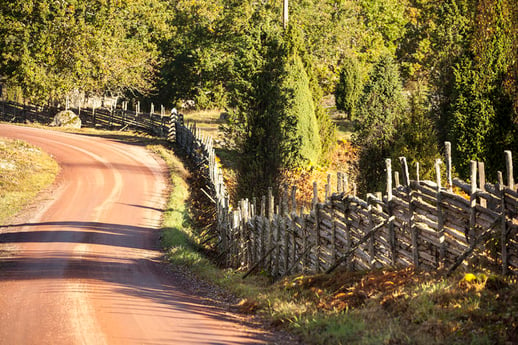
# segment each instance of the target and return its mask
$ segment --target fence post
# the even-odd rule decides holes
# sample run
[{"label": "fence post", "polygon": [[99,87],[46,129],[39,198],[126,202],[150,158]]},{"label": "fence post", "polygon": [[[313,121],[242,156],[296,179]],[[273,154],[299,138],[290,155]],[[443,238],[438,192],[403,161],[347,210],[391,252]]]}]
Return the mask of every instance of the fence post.
[{"label": "fence post", "polygon": [[283,240],[284,244],[284,275],[288,275],[289,263],[289,227],[290,227],[288,203],[289,199],[288,192],[288,187],[286,186],[284,187],[283,204],[283,210],[282,215],[283,221],[282,226],[283,224],[284,238]]},{"label": "fence post", "polygon": [[316,273],[320,272],[321,247],[320,249],[321,241],[320,226],[319,212],[318,191],[317,184],[316,180],[313,184],[313,190],[314,194],[313,199],[313,209],[315,220],[315,227],[316,241],[315,245],[316,255],[315,269]]},{"label": "fence post", "polygon": [[468,241],[471,245],[474,243],[475,239],[476,211],[475,206],[476,208],[476,202],[477,180],[477,162],[472,160],[470,163],[470,168],[471,172],[470,179],[471,177],[470,186],[470,213],[469,224],[468,237]]},{"label": "fence post", "polygon": [[512,190],[514,190],[514,179],[513,170],[512,153],[510,150],[506,150],[505,152],[504,150],[506,162],[506,167],[507,177],[508,187]]},{"label": "fence post", "polygon": [[[437,158],[435,162],[436,184],[436,204],[438,223],[438,235],[440,247],[439,248],[439,266],[444,266],[445,264],[446,246],[444,228],[444,217],[441,202],[442,204],[441,177],[441,173],[440,168],[441,160]],[[452,187],[448,185],[448,188]]]},{"label": "fence post", "polygon": [[[484,192],[486,191],[485,184],[486,183],[485,178],[485,167],[484,162],[477,162],[478,170],[479,185],[479,189]],[[487,207],[487,200],[483,198],[480,198],[479,201],[480,201],[480,205],[485,208]]]},{"label": "fence post", "polygon": [[399,157],[402,168],[403,180],[403,185],[407,188],[408,214],[407,212],[408,221],[408,225],[409,231],[411,235],[412,249],[412,254],[414,266],[417,268],[419,267],[419,257],[418,236],[419,236],[417,227],[415,226],[414,215],[414,211],[413,198],[414,192],[410,183],[408,168],[406,157]]},{"label": "fence post", "polygon": [[95,101],[92,105],[92,116],[94,129],[96,126],[96,119],[95,108],[96,110],[95,105]]},{"label": "fence post", "polygon": [[[269,187],[268,190],[267,202],[268,220],[267,224],[268,224],[267,230],[268,244],[268,250],[272,249],[274,244],[273,231],[274,217],[275,199],[274,201],[273,191],[272,187]],[[273,261],[271,255],[270,257],[267,261],[268,263],[266,268],[271,271],[272,267],[272,263]]]},{"label": "fence post", "polygon": [[452,169],[451,148],[451,144],[448,140],[445,143],[445,149],[446,171],[447,177],[446,175],[447,181],[447,185],[448,191],[452,192],[453,188],[452,177]]},{"label": "fence post", "polygon": [[505,192],[505,186],[498,182],[497,186],[500,199],[500,207],[501,211],[500,215],[501,221],[501,241],[502,263],[502,275],[507,275],[508,271],[508,248],[507,244],[508,238],[507,226],[506,217]]},{"label": "fence post", "polygon": [[[386,204],[387,212],[389,219],[393,214],[393,210],[392,201],[393,197],[392,190],[392,180],[393,182],[392,173],[392,169],[391,158],[385,159],[386,171],[386,184],[387,200]],[[392,265],[396,267],[397,261],[396,237],[393,220],[388,223],[389,235],[389,242],[391,257]]]}]

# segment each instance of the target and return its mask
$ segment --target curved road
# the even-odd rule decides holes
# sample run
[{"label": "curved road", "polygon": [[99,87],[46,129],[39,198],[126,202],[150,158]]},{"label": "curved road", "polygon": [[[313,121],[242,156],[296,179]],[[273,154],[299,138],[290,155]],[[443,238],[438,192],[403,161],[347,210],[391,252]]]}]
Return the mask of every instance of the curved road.
[{"label": "curved road", "polygon": [[262,344],[268,335],[242,327],[232,315],[220,309],[203,305],[200,299],[182,292],[181,283],[165,272],[158,248],[158,231],[162,209],[165,203],[166,178],[164,166],[140,146],[104,139],[8,125],[0,125],[0,136],[21,139],[40,147],[54,156],[62,168],[48,200],[31,215],[30,219],[0,227],[0,344]]}]

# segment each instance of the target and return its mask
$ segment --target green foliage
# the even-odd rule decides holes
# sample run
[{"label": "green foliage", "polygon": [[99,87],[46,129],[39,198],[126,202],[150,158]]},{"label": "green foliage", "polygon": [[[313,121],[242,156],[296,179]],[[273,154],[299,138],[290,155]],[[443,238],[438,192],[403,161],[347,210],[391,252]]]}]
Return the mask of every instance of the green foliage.
[{"label": "green foliage", "polygon": [[[316,163],[319,158],[321,148],[317,120],[308,78],[301,59],[297,54],[297,37],[290,34],[283,35],[279,24],[264,22],[263,26],[252,30],[249,38],[236,54],[236,66],[240,71],[234,80],[236,92],[239,96],[233,100],[237,111],[231,117],[230,132],[234,134],[237,145],[242,153],[239,171],[239,184],[242,196],[265,194],[268,187],[277,187],[277,179],[280,169],[295,166],[305,162]],[[261,18],[259,12],[255,18]]]},{"label": "green foliage", "polygon": [[[308,78],[301,60],[298,54],[287,58],[285,70],[285,75],[281,84],[282,92],[285,93],[286,107],[280,116],[296,120],[296,132],[294,133],[300,140],[300,147],[297,153],[303,159],[312,164],[316,164],[319,158],[321,149],[319,130],[319,126],[317,120]],[[287,166],[293,165],[298,163],[296,159],[290,159],[285,162]]]},{"label": "green foliage", "polygon": [[487,172],[492,179],[496,179],[496,171],[504,169],[503,150],[508,149],[516,149],[518,145],[517,135],[518,127],[514,122],[513,95],[507,92],[504,81],[511,81],[516,53],[513,49],[513,43],[518,37],[512,27],[513,21],[509,3],[503,0],[495,1],[486,0],[472,5],[470,19],[471,31],[464,33],[465,48],[453,68],[453,79],[446,89],[450,91],[450,99],[446,108],[446,134],[453,144],[456,165],[461,176],[469,176],[469,160],[485,161],[488,167]]},{"label": "green foliage", "polygon": [[360,68],[356,58],[350,57],[344,61],[340,75],[339,81],[336,87],[335,96],[337,109],[345,111],[348,115],[349,119],[353,119],[355,115],[358,100],[362,90],[362,79],[360,73]]},{"label": "green foliage", "polygon": [[435,180],[435,174],[434,165],[436,159],[440,157],[437,145],[437,137],[434,122],[430,112],[426,89],[423,85],[412,85],[413,91],[409,94],[408,103],[408,108],[397,129],[398,134],[394,144],[391,149],[391,156],[394,160],[402,156],[407,158],[407,161],[410,167],[414,167],[419,163],[421,179]]},{"label": "green foliage", "polygon": [[102,94],[131,92],[144,93],[151,91],[154,79],[154,72],[158,62],[157,42],[167,35],[168,29],[163,20],[163,13],[167,13],[163,2],[159,0],[146,1],[138,0],[127,2],[84,1],[72,0],[59,2],[46,0],[30,1],[15,0],[0,3],[0,42],[1,50],[0,73],[6,78],[9,85],[21,87],[26,97],[39,102],[62,99],[73,91]]},{"label": "green foliage", "polygon": [[398,69],[392,57],[384,55],[375,66],[365,87],[358,106],[359,129],[355,138],[356,144],[360,146],[360,159],[359,164],[361,173],[360,182],[362,189],[373,192],[383,184],[384,159],[391,156],[391,148],[396,138],[396,131],[403,117],[403,112],[406,107],[406,101],[403,95],[401,82]]}]

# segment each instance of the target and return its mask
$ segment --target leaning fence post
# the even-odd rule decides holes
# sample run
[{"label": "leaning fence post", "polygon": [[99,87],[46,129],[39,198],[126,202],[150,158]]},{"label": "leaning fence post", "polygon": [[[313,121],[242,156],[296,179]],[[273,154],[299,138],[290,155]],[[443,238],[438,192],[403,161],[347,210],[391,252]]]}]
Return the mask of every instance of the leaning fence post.
[{"label": "leaning fence post", "polygon": [[400,163],[402,168],[403,180],[403,185],[408,187],[410,184],[409,172],[407,162],[406,157],[399,157]]}]

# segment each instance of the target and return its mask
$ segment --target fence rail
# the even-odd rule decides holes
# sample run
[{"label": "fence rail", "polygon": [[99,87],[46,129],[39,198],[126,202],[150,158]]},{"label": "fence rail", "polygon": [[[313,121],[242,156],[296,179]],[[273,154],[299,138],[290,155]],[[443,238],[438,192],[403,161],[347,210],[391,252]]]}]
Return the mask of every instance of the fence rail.
[{"label": "fence rail", "polygon": [[[353,195],[347,195],[346,176],[339,172],[335,192],[331,193],[331,186],[326,186],[327,193],[323,202],[318,200],[316,184],[311,210],[307,213],[297,206],[295,198],[296,187],[282,191],[280,200],[275,200],[271,188],[267,196],[242,200],[234,207],[230,206],[221,168],[218,165],[211,137],[203,135],[193,122],[185,125],[182,114],[165,115],[162,106],[161,115],[154,114],[153,110],[146,114],[140,113],[139,109],[130,112],[125,105],[119,108],[75,109],[85,125],[124,129],[129,128],[168,138],[178,146],[206,176],[209,188],[205,191],[216,204],[218,249],[226,265],[251,271],[261,268],[276,277],[301,272],[331,272],[339,266],[352,270],[360,270],[392,266],[414,266],[429,269],[445,269],[452,272],[469,257],[488,260],[505,274],[518,274],[518,193],[513,176],[512,153],[505,151],[507,171],[505,177],[500,172],[497,184],[486,183],[483,162],[472,162],[470,183],[451,177],[450,143],[446,143],[446,176],[441,176],[440,161],[436,161],[436,181],[410,180],[405,157],[400,158],[402,184],[399,183],[399,172],[392,173],[392,161],[386,159],[386,193],[368,194],[365,200]],[[0,119],[20,122],[27,121],[50,122],[50,113],[46,108],[3,101],[0,110]],[[465,197],[453,192],[454,188],[463,192]]]}]

